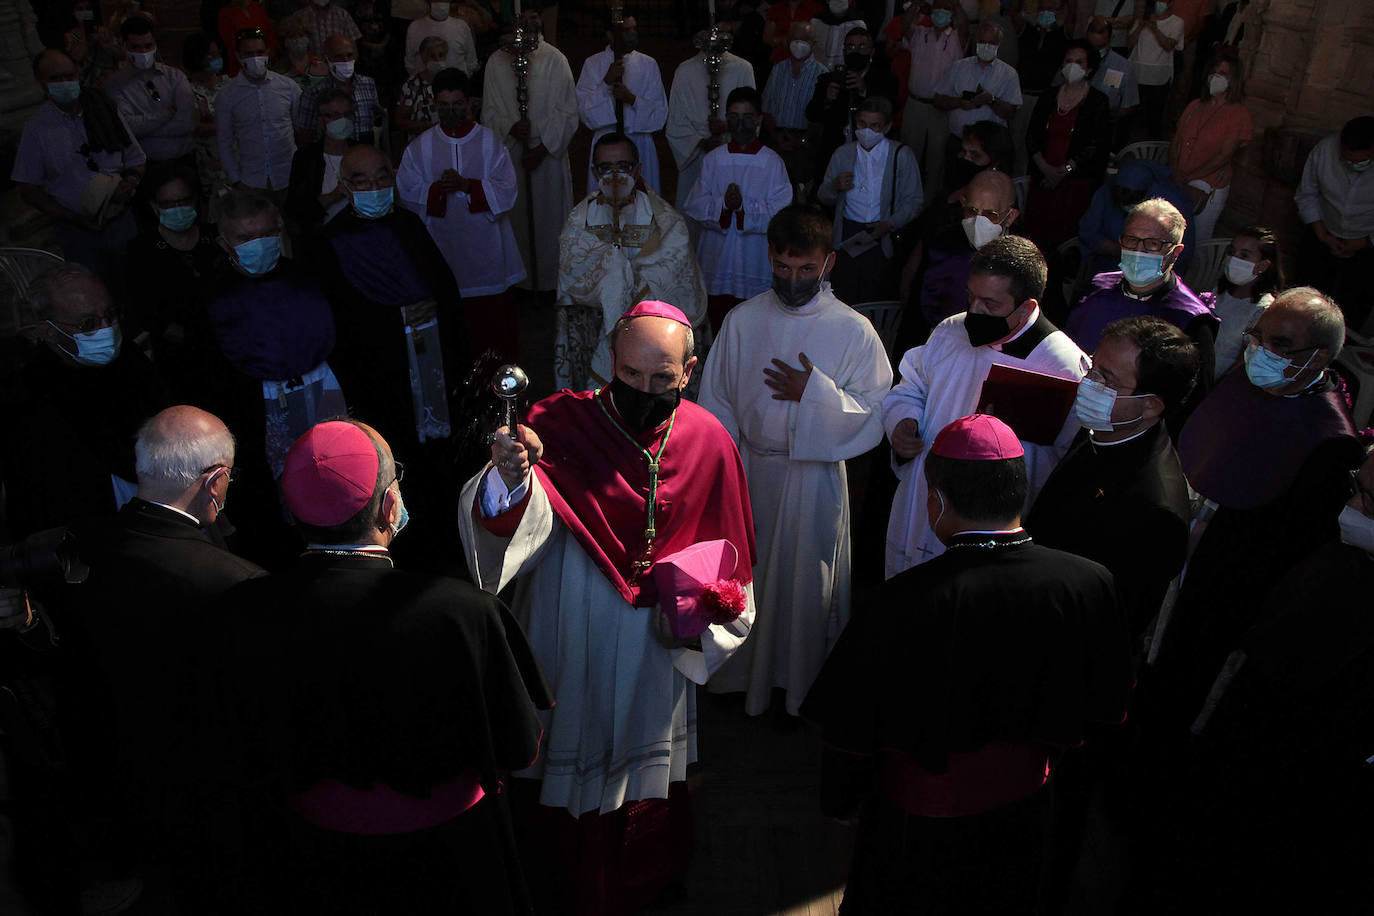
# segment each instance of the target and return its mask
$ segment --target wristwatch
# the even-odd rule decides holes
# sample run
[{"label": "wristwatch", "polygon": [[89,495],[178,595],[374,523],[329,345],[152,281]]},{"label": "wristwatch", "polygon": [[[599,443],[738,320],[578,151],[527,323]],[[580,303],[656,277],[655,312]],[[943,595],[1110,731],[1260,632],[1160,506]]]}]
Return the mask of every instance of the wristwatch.
[{"label": "wristwatch", "polygon": [[1066,174],[1073,172],[1075,168],[1074,163],[1070,160],[1065,162],[1064,169]]}]

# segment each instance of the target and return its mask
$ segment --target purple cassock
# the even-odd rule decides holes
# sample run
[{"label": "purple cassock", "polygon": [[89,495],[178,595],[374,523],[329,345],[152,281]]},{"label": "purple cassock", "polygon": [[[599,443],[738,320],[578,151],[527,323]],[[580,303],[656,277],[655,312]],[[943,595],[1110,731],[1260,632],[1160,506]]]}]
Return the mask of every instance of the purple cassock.
[{"label": "purple cassock", "polygon": [[1197,295],[1174,274],[1171,281],[1145,297],[1137,297],[1125,292],[1122,271],[1113,271],[1096,275],[1091,282],[1093,288],[1070,314],[1064,328],[1065,333],[1086,353],[1094,352],[1101,340],[1106,327],[1114,321],[1124,318],[1147,315],[1161,318],[1186,331],[1194,320],[1204,316],[1217,321],[1211,307],[1212,293]]}]

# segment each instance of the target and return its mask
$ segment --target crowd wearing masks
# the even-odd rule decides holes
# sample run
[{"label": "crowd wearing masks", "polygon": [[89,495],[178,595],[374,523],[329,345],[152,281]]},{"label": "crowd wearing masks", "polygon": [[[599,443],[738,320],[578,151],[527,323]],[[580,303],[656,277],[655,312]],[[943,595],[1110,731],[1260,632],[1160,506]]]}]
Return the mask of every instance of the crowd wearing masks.
[{"label": "crowd wearing masks", "polygon": [[[1252,125],[1241,42],[1256,42],[1263,15],[1250,0],[740,1],[685,14],[674,42],[653,10],[563,8],[561,48],[558,5],[396,0],[206,0],[189,36],[168,1],[35,4],[43,47],[32,68],[45,99],[21,129],[10,179],[54,243],[15,299],[0,392],[0,689],[0,898],[28,913],[627,913],[681,903],[703,834],[698,735],[736,701],[743,721],[806,722],[819,766],[818,810],[848,831],[842,913],[1084,913],[1086,886],[1111,888],[1099,912],[1332,910],[1366,894],[1374,693],[1374,637],[1360,598],[1374,581],[1374,463],[1362,371],[1374,244],[1374,116],[1355,116],[1309,145],[1286,228],[1238,219]],[[655,52],[691,49],[666,80]],[[1120,859],[1111,875],[1094,875],[1103,843]]]}]

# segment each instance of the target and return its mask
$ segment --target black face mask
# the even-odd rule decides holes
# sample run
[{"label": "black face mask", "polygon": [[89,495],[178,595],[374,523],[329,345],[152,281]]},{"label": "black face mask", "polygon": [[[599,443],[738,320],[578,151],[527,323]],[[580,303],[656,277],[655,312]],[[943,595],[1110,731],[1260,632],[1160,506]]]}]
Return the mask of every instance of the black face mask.
[{"label": "black face mask", "polygon": [[772,288],[784,306],[794,309],[800,308],[807,304],[818,293],[821,281],[821,276],[789,281],[775,273],[772,277]]},{"label": "black face mask", "polygon": [[1006,337],[1011,333],[1009,322],[1011,316],[997,316],[977,313],[967,312],[965,316],[965,328],[970,344],[975,348],[993,343]]},{"label": "black face mask", "polygon": [[468,123],[469,119],[468,111],[465,109],[460,111],[444,110],[439,110],[438,115],[440,124],[443,128],[451,131],[455,131],[460,129]]},{"label": "black face mask", "polygon": [[639,42],[639,36],[637,31],[631,30],[624,30],[620,33],[619,40],[619,49],[623,54],[627,54],[637,49]]},{"label": "black face mask", "polygon": [[871,59],[870,55],[857,52],[847,52],[844,56],[845,67],[851,71],[858,72],[862,72],[869,66]]},{"label": "black face mask", "polygon": [[659,394],[642,391],[631,386],[615,375],[610,384],[610,389],[616,409],[634,432],[638,433],[653,429],[665,422],[677,407],[681,399],[681,391],[675,387]]}]

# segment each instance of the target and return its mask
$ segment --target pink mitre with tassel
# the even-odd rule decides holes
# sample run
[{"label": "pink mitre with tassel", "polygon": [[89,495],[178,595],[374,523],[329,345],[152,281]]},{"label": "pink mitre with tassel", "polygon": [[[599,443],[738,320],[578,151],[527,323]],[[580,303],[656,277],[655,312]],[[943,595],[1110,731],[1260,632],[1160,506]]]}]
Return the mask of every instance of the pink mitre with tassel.
[{"label": "pink mitre with tassel", "polygon": [[734,621],[746,609],[747,597],[744,585],[732,577],[738,562],[738,551],[730,541],[722,539],[700,542],[661,559],[652,566],[652,575],[659,594],[659,605],[667,617],[674,637],[681,640],[692,639],[704,632],[710,624],[723,625]]}]

